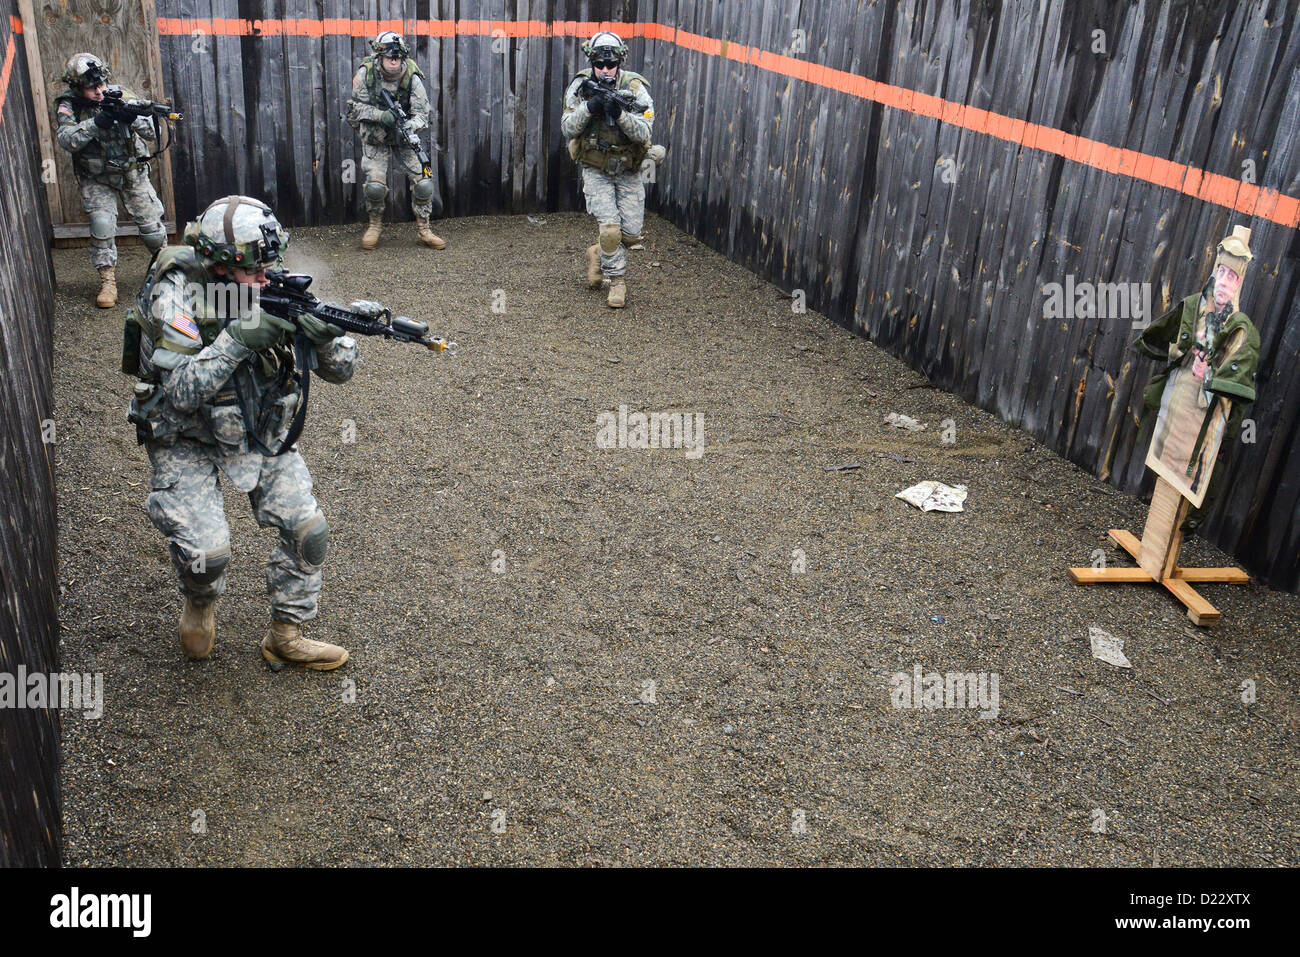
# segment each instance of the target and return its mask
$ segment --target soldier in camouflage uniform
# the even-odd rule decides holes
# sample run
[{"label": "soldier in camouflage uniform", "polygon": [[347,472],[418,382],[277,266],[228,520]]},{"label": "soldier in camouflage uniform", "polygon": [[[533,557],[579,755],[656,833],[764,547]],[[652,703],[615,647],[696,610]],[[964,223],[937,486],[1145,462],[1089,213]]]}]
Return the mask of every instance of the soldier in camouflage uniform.
[{"label": "soldier in camouflage uniform", "polygon": [[142,241],[154,254],[166,243],[166,232],[161,219],[165,211],[150,182],[148,162],[151,152],[145,141],[157,142],[152,119],[125,114],[118,117],[102,108],[110,72],[101,59],[89,53],[80,53],[68,60],[63,78],[70,88],[56,98],[57,141],[61,147],[70,152],[83,206],[90,220],[91,259],[102,280],[95,304],[105,309],[116,305],[117,297],[115,270],[118,197],[137,224]]},{"label": "soldier in camouflage uniform", "polygon": [[[621,68],[627,54],[627,45],[615,33],[599,32],[582,46],[592,67],[579,72],[566,91],[560,130],[568,140],[570,155],[580,164],[587,210],[599,223],[599,242],[588,248],[588,285],[598,289],[604,277],[610,280],[607,304],[614,309],[626,304],[626,247],[640,241],[644,217],[644,184],[639,171],[645,158],[662,159],[662,147],[651,147],[653,104],[646,80],[638,74]],[[618,98],[589,95],[590,85],[584,90],[585,81],[593,79],[611,91],[625,92],[633,108],[626,108]]]},{"label": "soldier in camouflage uniform", "polygon": [[[295,663],[317,671],[335,669],[348,659],[345,648],[302,637],[301,623],[316,616],[328,533],[327,522],[312,494],[312,478],[296,447],[282,448],[302,395],[299,380],[280,371],[293,368],[293,324],[258,310],[254,292],[267,284],[266,269],[278,262],[289,237],[267,206],[247,196],[228,196],[213,203],[184,231],[184,245],[165,247],[155,258],[128,322],[123,369],[141,377],[130,413],[153,466],[146,513],[166,537],[185,601],[178,628],[183,651],[192,659],[207,658],[216,638],[214,603],[223,593],[231,543],[217,476],[222,475],[249,498],[258,524],[278,529],[279,541],[265,569],[272,621],[260,648],[267,661]],[[359,356],[355,340],[309,315],[297,320],[319,363],[315,374],[326,381],[343,384],[352,376]],[[260,435],[249,424],[249,418],[265,423]],[[377,304],[357,303],[354,308],[379,308]]]},{"label": "soldier in camouflage uniform", "polygon": [[399,143],[395,135],[396,119],[392,112],[383,108],[380,90],[388,90],[407,115],[406,129],[416,133],[427,128],[430,105],[422,80],[423,73],[410,55],[409,47],[399,34],[390,31],[379,34],[370,44],[375,54],[363,60],[355,76],[348,107],[348,120],[359,132],[362,142],[362,171],[365,177],[363,189],[369,221],[362,239],[362,249],[375,249],[380,236],[388,191],[387,180],[391,156],[404,169],[410,183],[412,208],[416,218],[418,242],[435,249],[445,249],[446,243],[431,231],[430,223],[435,186],[433,179],[424,175],[424,170],[413,149]]}]

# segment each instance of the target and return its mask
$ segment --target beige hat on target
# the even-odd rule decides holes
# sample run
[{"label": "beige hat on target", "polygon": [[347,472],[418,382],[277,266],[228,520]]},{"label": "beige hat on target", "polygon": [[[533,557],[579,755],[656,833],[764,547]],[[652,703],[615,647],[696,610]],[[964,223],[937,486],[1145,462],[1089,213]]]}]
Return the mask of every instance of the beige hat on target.
[{"label": "beige hat on target", "polygon": [[1227,266],[1239,275],[1243,275],[1246,267],[1253,258],[1248,245],[1251,233],[1250,229],[1244,226],[1234,226],[1231,234],[1218,243],[1215,268],[1222,264]]}]

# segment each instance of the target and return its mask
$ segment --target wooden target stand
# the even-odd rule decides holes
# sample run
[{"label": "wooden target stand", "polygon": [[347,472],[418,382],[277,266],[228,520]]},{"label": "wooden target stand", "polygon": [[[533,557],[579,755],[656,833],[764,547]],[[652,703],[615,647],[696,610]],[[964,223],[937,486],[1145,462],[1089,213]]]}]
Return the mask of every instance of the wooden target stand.
[{"label": "wooden target stand", "polygon": [[1162,478],[1158,477],[1141,541],[1127,530],[1112,529],[1107,532],[1110,540],[1130,554],[1140,565],[1136,568],[1069,568],[1073,580],[1078,584],[1141,583],[1159,582],[1186,606],[1189,618],[1198,626],[1211,626],[1219,620],[1220,612],[1193,588],[1193,583],[1216,583],[1247,584],[1250,580],[1248,573],[1236,568],[1186,568],[1178,566],[1177,561],[1183,538],[1181,528],[1190,506],[1189,500]]}]

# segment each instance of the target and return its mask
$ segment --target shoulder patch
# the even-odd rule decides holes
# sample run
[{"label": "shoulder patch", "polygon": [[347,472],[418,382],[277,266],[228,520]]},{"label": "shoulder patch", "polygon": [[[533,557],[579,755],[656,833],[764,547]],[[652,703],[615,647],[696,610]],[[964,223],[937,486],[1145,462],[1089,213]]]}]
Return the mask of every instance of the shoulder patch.
[{"label": "shoulder patch", "polygon": [[198,340],[200,337],[197,325],[189,315],[178,313],[169,324],[174,328],[193,339]]},{"label": "shoulder patch", "polygon": [[58,111],[59,114],[69,116],[75,116],[74,111],[71,106],[67,101],[62,101],[59,106]]}]

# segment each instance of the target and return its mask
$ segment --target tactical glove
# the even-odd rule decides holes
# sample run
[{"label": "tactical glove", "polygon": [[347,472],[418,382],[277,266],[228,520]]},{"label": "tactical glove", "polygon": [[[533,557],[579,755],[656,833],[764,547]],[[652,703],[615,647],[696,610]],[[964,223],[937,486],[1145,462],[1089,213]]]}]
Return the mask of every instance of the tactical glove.
[{"label": "tactical glove", "polygon": [[396,126],[396,118],[393,112],[389,110],[385,110],[380,114],[379,121],[384,127],[391,129]]},{"label": "tactical glove", "polygon": [[274,316],[263,310],[258,310],[252,316],[227,325],[226,330],[234,340],[252,351],[262,351],[284,342],[287,334],[292,334],[296,327],[293,323]]},{"label": "tactical glove", "polygon": [[116,117],[106,110],[102,109],[93,117],[94,124],[100,129],[106,131],[112,128],[116,121]]},{"label": "tactical glove", "polygon": [[594,96],[586,101],[586,105],[591,116],[598,119],[603,118],[605,114],[603,98]]},{"label": "tactical glove", "polygon": [[298,326],[301,330],[314,345],[319,346],[327,345],[336,338],[344,334],[344,330],[337,326],[323,321],[310,314],[304,314],[298,318]]},{"label": "tactical glove", "polygon": [[617,121],[618,117],[624,110],[622,103],[616,98],[611,96],[605,104],[605,110],[606,114],[611,121]]}]

